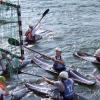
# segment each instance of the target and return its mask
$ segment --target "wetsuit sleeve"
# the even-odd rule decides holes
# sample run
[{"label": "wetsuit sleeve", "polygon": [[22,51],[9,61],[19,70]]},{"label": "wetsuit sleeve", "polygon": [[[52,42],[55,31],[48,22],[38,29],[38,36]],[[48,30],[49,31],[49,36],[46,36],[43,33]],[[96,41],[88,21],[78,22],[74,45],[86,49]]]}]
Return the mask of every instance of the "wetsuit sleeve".
[{"label": "wetsuit sleeve", "polygon": [[63,92],[64,91],[64,87],[62,83],[60,81],[56,81],[54,84],[54,86],[56,86],[60,92]]},{"label": "wetsuit sleeve", "polygon": [[56,81],[55,83],[54,81],[54,85],[57,87],[58,87],[60,83],[58,82],[60,81]]}]

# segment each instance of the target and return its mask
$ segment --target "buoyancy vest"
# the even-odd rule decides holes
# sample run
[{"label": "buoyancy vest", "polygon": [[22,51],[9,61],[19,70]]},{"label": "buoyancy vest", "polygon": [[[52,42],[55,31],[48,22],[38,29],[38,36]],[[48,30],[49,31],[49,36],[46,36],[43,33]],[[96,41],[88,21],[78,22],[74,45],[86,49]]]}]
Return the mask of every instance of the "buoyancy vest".
[{"label": "buoyancy vest", "polygon": [[64,85],[65,89],[63,93],[61,93],[65,99],[66,98],[67,98],[72,96],[73,98],[74,92],[74,84],[73,80],[69,79],[67,80],[63,80],[62,82]]},{"label": "buoyancy vest", "polygon": [[4,83],[0,82],[0,89],[4,90],[6,86]]},{"label": "buoyancy vest", "polygon": [[4,90],[6,86],[4,83],[0,82],[0,100],[6,100],[4,99],[5,91],[6,90]]},{"label": "buoyancy vest", "polygon": [[[65,65],[63,64],[61,64],[55,61],[53,67],[55,69],[60,69],[65,68]],[[55,59],[58,60],[62,61],[61,55],[60,57],[55,56]]]},{"label": "buoyancy vest", "polygon": [[25,35],[27,40],[33,40],[32,31],[31,29],[31,31],[27,31]]}]

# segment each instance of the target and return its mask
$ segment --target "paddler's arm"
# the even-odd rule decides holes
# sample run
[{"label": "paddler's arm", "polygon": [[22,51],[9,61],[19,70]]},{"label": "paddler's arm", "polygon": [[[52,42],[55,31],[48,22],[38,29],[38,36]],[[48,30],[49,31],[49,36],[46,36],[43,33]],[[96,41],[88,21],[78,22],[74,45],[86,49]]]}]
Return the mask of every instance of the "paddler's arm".
[{"label": "paddler's arm", "polygon": [[62,60],[56,60],[56,59],[52,57],[52,61],[54,61],[64,65],[66,63]]},{"label": "paddler's arm", "polygon": [[50,80],[45,77],[43,77],[45,81],[49,84],[54,85],[55,84],[54,81]]}]

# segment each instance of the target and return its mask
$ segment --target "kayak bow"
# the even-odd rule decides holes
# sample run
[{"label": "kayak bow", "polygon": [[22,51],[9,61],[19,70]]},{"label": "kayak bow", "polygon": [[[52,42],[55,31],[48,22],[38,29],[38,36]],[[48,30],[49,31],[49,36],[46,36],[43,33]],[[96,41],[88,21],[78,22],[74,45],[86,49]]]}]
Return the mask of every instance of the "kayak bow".
[{"label": "kayak bow", "polygon": [[73,54],[74,56],[83,60],[85,60],[97,65],[100,65],[100,61],[99,63],[94,56],[87,53],[78,51],[79,52],[76,52]]}]

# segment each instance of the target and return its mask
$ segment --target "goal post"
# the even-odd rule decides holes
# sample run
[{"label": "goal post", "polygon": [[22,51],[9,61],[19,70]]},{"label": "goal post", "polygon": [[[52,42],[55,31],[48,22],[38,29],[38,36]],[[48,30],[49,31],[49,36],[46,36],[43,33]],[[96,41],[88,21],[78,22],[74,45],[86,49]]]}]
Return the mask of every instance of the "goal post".
[{"label": "goal post", "polygon": [[[13,4],[6,2],[2,2],[4,1],[0,0],[0,48],[3,48],[7,50],[10,50],[12,53],[22,57],[23,59],[24,55],[23,40],[22,26],[21,15],[21,9],[20,5]],[[19,40],[20,44],[20,45],[19,47],[11,46],[9,43],[8,45],[8,41],[7,41],[10,37]]]}]

